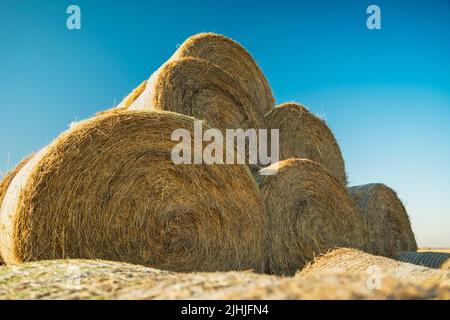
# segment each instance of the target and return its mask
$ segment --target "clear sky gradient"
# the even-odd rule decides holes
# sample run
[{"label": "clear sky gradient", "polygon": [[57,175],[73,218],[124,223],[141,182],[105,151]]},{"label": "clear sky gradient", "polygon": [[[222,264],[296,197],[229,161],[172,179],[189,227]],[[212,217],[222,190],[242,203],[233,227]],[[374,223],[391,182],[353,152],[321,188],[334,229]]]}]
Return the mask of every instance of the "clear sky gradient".
[{"label": "clear sky gradient", "polygon": [[[382,182],[395,189],[406,205],[419,246],[450,246],[450,0],[416,1],[272,1],[178,1],[66,1],[60,0],[44,1],[1,0],[0,9],[0,171],[5,172],[25,156],[49,143],[74,120],[86,118],[98,111],[111,107],[162,64],[189,35],[204,31],[218,32],[237,40],[248,49],[260,65],[272,86],[277,102],[297,101],[324,117],[334,132],[342,148],[351,185]],[[66,9],[71,3],[81,7],[82,30],[69,31],[66,27]],[[381,7],[382,30],[368,30],[366,26],[366,9],[372,3]]]}]

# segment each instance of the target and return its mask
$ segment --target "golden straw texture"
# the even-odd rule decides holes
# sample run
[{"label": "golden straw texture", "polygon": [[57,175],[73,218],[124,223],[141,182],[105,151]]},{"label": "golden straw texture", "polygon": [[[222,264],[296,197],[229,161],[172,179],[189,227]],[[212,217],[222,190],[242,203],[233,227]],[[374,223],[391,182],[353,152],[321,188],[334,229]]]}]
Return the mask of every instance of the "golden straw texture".
[{"label": "golden straw texture", "polygon": [[299,104],[291,102],[280,105],[276,107],[264,117],[269,129],[279,129],[279,144],[280,160],[292,158],[300,158],[309,159],[319,163],[329,170],[334,177],[345,187],[347,183],[344,161],[338,144],[332,132],[324,121],[310,112],[303,106]]},{"label": "golden straw texture", "polygon": [[234,79],[238,81],[239,85],[252,99],[253,105],[258,106],[258,111],[261,117],[272,109],[275,104],[271,89],[267,80],[260,68],[250,54],[238,43],[222,35],[213,33],[200,33],[189,38],[181,45],[171,58],[172,60],[187,57],[193,57],[206,60],[218,66],[229,74]]},{"label": "golden straw texture", "polygon": [[155,72],[147,82],[147,86],[140,96],[126,109],[131,110],[166,110],[193,116],[198,119],[205,120],[213,127],[221,129],[234,128],[261,128],[263,124],[263,118],[257,109],[259,106],[254,103],[240,85],[239,82],[219,67],[205,60],[194,58],[183,58],[168,61]]},{"label": "golden straw texture", "polygon": [[362,272],[374,276],[378,273],[381,277],[381,282],[385,276],[393,277],[403,281],[407,281],[419,285],[436,285],[450,291],[450,272],[442,270],[438,270],[406,263],[396,261],[392,259],[380,256],[376,256],[354,249],[341,248],[332,251],[318,258],[302,270],[298,275],[302,277],[312,275],[319,275],[328,272],[342,272],[355,273]]},{"label": "golden straw texture", "polygon": [[[258,178],[268,220],[269,239],[268,248],[269,261],[268,265],[270,273],[279,274],[293,274],[300,269],[317,255],[325,252],[331,248],[346,246],[359,248],[365,242],[362,218],[349,197],[346,190],[321,164],[305,159],[288,159],[272,165],[262,170]],[[272,169],[279,168],[276,175],[263,175]]]},{"label": "golden straw texture", "polygon": [[264,115],[274,107],[274,99],[269,85],[261,70],[247,51],[236,42],[224,36],[211,33],[201,33],[188,38],[178,49],[168,61],[152,74],[149,80],[144,82],[130,94],[118,105],[117,109],[144,110],[167,110],[186,114],[207,121],[214,127],[222,129],[227,128],[265,128]]},{"label": "golden straw texture", "polygon": [[416,285],[389,277],[383,278],[380,288],[375,289],[367,287],[367,275],[363,273],[325,274],[300,278],[296,277],[278,277],[247,272],[181,273],[176,273],[122,263],[115,262],[84,260],[55,260],[29,263],[18,266],[5,266],[0,268],[0,299],[160,299],[357,299],[449,299],[450,291],[436,286]]},{"label": "golden straw texture", "polygon": [[105,114],[79,123],[64,133],[27,163],[11,182],[1,207],[0,224],[8,232],[3,232],[0,239],[0,250],[5,262],[10,264],[43,259],[72,258],[100,259],[129,262],[176,271],[210,271],[248,269],[261,271],[264,267],[265,218],[258,188],[246,165],[175,165],[171,158],[172,147],[179,142],[170,141],[174,129],[187,129],[192,135],[194,118],[173,113],[129,111]]},{"label": "golden straw texture", "polygon": [[367,245],[365,250],[370,253],[390,257],[394,257],[402,251],[417,251],[417,245],[411,226],[409,217],[402,203],[395,192],[390,188],[382,184],[367,184],[348,188],[349,193],[355,203],[359,209],[365,222],[367,234]]}]

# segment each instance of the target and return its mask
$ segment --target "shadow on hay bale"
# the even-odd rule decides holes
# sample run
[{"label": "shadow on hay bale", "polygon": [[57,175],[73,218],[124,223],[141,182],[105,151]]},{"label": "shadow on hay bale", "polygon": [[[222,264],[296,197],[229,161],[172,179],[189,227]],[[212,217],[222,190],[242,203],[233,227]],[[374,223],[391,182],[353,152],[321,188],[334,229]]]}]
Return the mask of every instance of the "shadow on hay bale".
[{"label": "shadow on hay bale", "polygon": [[130,93],[117,107],[118,109],[143,110],[165,110],[187,114],[206,121],[216,128],[264,128],[264,114],[274,106],[274,100],[268,83],[262,72],[248,52],[236,42],[224,36],[210,33],[202,33],[189,38],[183,43],[170,59],[137,88]]},{"label": "shadow on hay bale", "polygon": [[420,285],[436,285],[450,291],[450,272],[442,270],[438,270],[397,261],[386,257],[372,255],[355,249],[339,248],[318,257],[302,270],[297,273],[298,276],[303,277],[313,275],[319,276],[320,274],[333,272],[374,274],[378,272],[382,279],[385,277],[390,277]]},{"label": "shadow on hay bale", "polygon": [[[362,218],[349,197],[346,190],[321,164],[305,159],[290,159],[279,162],[261,170],[258,179],[268,218],[269,239],[268,244],[268,268],[270,273],[292,275],[317,255],[325,252],[332,248],[346,246],[359,248],[365,242]],[[277,175],[265,175],[268,171],[278,168]]]},{"label": "shadow on hay bale", "polygon": [[450,253],[438,252],[417,252],[405,251],[407,252],[402,252],[394,258],[399,261],[427,267],[432,268],[448,270],[450,269]]},{"label": "shadow on hay bale", "polygon": [[123,261],[177,271],[208,271],[250,269],[260,271],[264,270],[266,225],[259,190],[245,165],[174,165],[171,158],[172,147],[178,142],[171,141],[171,133],[180,127],[192,132],[194,119],[183,115],[167,112],[126,111],[106,114],[81,122],[63,134],[32,158],[17,174],[7,190],[0,212],[0,225],[2,229],[0,240],[0,251],[5,262],[9,263],[60,258],[81,258]]},{"label": "shadow on hay bale", "polygon": [[417,245],[411,226],[409,217],[402,203],[395,192],[388,187],[382,184],[367,184],[348,188],[348,192],[360,211],[366,225],[367,237],[367,245],[365,249],[368,252],[377,255],[381,255],[393,258],[402,251],[417,251]]},{"label": "shadow on hay bale", "polygon": [[332,132],[324,121],[310,112],[303,106],[293,102],[280,105],[276,107],[270,112],[265,115],[265,119],[268,129],[279,129],[279,146],[280,160],[292,158],[303,158],[311,160],[321,164],[331,172],[343,186],[347,186],[347,181],[344,162],[339,146]]},{"label": "shadow on hay bale", "polygon": [[326,274],[302,278],[279,277],[246,272],[180,273],[171,272],[123,263],[94,260],[55,260],[27,263],[17,266],[5,266],[0,268],[0,299],[167,299],[336,299],[449,299],[449,292],[435,286],[420,286],[386,277],[379,289],[372,289],[367,286],[367,275],[359,273],[348,274]]}]

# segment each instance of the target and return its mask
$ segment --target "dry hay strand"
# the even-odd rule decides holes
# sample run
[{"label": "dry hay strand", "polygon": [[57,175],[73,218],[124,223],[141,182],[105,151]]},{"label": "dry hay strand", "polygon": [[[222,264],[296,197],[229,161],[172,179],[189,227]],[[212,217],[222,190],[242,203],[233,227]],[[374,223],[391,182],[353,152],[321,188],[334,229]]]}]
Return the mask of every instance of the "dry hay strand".
[{"label": "dry hay strand", "polygon": [[402,251],[417,251],[417,246],[408,215],[401,201],[392,189],[382,184],[367,184],[348,188],[349,194],[359,209],[365,222],[367,233],[367,245],[364,251],[377,255],[381,255],[393,258]]},{"label": "dry hay strand", "polygon": [[0,268],[0,299],[167,299],[310,299],[449,299],[450,292],[434,286],[420,286],[386,277],[378,290],[367,287],[367,274],[324,274],[302,278],[295,277],[291,278],[278,277],[247,272],[181,273],[177,273],[123,263],[95,260],[53,260],[28,263],[16,266],[5,266]]},{"label": "dry hay strand", "polygon": [[300,158],[309,159],[319,163],[329,170],[334,177],[336,177],[343,186],[347,186],[347,179],[343,157],[338,144],[331,130],[324,121],[309,111],[304,106],[292,102],[279,105],[266,115],[265,119],[268,129],[279,129],[279,146],[280,160],[292,158]]},{"label": "dry hay strand", "polygon": [[372,255],[358,250],[345,248],[339,248],[317,258],[300,272],[299,271],[298,276],[303,277],[314,275],[319,276],[324,273],[336,272],[353,273],[364,273],[367,275],[374,275],[379,272],[382,282],[384,277],[392,277],[402,281],[407,281],[414,284],[423,285],[436,285],[446,290],[450,290],[450,272],[442,270],[438,270],[397,261],[386,257]]},{"label": "dry hay strand", "polygon": [[[274,99],[268,82],[258,65],[248,52],[238,43],[222,35],[211,33],[201,33],[188,38],[178,49],[168,61],[151,76],[149,81],[143,83],[119,104],[118,109],[141,109],[148,110],[161,109],[162,105],[158,103],[157,94],[171,100],[172,103],[167,104],[171,111],[185,113],[210,122],[214,126],[220,128],[232,128],[236,127],[259,128],[264,120],[264,114],[270,111],[274,105]],[[202,63],[184,62],[179,66],[176,60],[186,60],[186,58],[194,58],[205,61]],[[183,107],[182,101],[188,105]],[[181,104],[172,105],[176,102]],[[177,94],[182,96],[172,96]]]},{"label": "dry hay strand", "polygon": [[[268,248],[268,267],[270,273],[291,275],[296,272],[317,255],[325,252],[331,248],[346,246],[359,248],[364,242],[363,220],[348,195],[346,190],[321,164],[305,159],[289,159],[274,164],[261,170],[258,178],[268,220],[269,239]],[[274,175],[264,175],[277,168],[278,172]]]},{"label": "dry hay strand", "polygon": [[0,212],[0,223],[5,230],[0,237],[0,251],[6,263],[63,258],[99,259],[129,262],[177,271],[211,271],[245,269],[263,270],[264,264],[265,218],[258,188],[246,165],[175,165],[171,158],[171,150],[177,143],[170,140],[174,129],[187,129],[193,136],[194,118],[168,112],[126,111],[106,114],[81,122],[63,134],[29,161],[15,177],[7,191]]},{"label": "dry hay strand", "polygon": [[[7,173],[2,179],[0,183],[0,207],[3,200],[3,199],[8,188],[12,180],[15,176],[23,167],[33,156],[33,154],[31,154],[23,159],[15,168]],[[4,263],[3,262],[0,252],[0,265]],[[1,225],[0,228],[0,235],[2,231]]]},{"label": "dry hay strand", "polygon": [[417,252],[405,251],[396,256],[396,260],[426,267],[439,269],[450,270],[450,253],[442,252]]},{"label": "dry hay strand", "polygon": [[221,129],[248,128],[262,128],[264,119],[261,110],[257,110],[260,106],[254,103],[236,79],[219,67],[205,60],[188,57],[169,61],[160,67],[149,79],[145,89],[135,101],[125,108],[128,103],[120,104],[116,109],[123,110],[163,110],[175,112],[192,116],[198,119],[207,121],[212,127]]}]

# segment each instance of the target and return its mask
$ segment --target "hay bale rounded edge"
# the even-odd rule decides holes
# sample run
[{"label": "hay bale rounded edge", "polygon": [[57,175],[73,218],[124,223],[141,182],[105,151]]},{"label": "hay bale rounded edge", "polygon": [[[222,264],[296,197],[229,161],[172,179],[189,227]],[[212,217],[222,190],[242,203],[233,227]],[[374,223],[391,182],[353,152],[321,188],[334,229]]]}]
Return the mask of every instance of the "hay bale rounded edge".
[{"label": "hay bale rounded edge", "polygon": [[[349,197],[346,190],[321,164],[305,159],[289,159],[274,164],[261,170],[258,179],[268,218],[268,230],[270,231],[268,241],[268,268],[270,273],[291,275],[295,273],[316,256],[332,248],[346,246],[359,248],[365,241],[362,218]],[[265,175],[276,168],[277,173],[273,175]]]},{"label": "hay bale rounded edge", "polygon": [[368,184],[348,188],[349,194],[359,209],[365,222],[367,234],[367,245],[364,251],[377,255],[381,255],[393,258],[402,251],[417,251],[417,246],[414,234],[412,230],[409,217],[401,201],[392,189],[383,184]]},{"label": "hay bale rounded edge", "polygon": [[392,259],[381,256],[377,256],[358,250],[346,248],[340,248],[329,252],[317,258],[297,274],[299,277],[316,276],[332,272],[360,273],[364,273],[368,276],[375,277],[380,276],[381,282],[384,277],[390,277],[420,285],[437,285],[450,291],[450,272],[442,270],[438,270],[397,261]]},{"label": "hay bale rounded edge", "polygon": [[279,148],[280,160],[292,158],[302,158],[311,160],[320,163],[332,173],[339,181],[343,186],[347,186],[347,180],[344,161],[340,148],[332,132],[324,121],[309,111],[303,106],[297,103],[290,102],[282,104],[276,107],[270,112],[265,115],[265,121],[269,129],[279,129]]},{"label": "hay bale rounded edge", "polygon": [[264,245],[266,228],[260,193],[246,165],[175,165],[171,159],[171,151],[176,142],[171,141],[171,134],[176,129],[183,128],[192,133],[194,118],[168,112],[149,112],[129,111],[104,114],[82,122],[74,126],[37,154],[18,172],[7,190],[0,212],[0,225],[5,229],[0,238],[0,251],[6,263],[63,258],[99,259],[128,262],[177,271],[219,271],[241,269],[252,269],[260,271],[264,268]]},{"label": "hay bale rounded edge", "polygon": [[[15,176],[25,165],[33,156],[33,154],[31,154],[23,159],[13,170],[9,171],[6,175],[2,177],[2,179],[0,183],[0,207],[3,200],[3,199],[8,188],[11,182]],[[0,252],[0,265],[4,263],[3,262]],[[2,231],[1,225],[0,226],[0,235]]]},{"label": "hay bale rounded edge", "polygon": [[269,84],[261,69],[248,51],[235,41],[223,35],[212,33],[201,33],[190,37],[180,46],[171,58],[171,60],[187,57],[193,57],[206,60],[218,66],[230,75],[234,79],[238,81],[240,87],[246,91],[252,100],[254,105],[259,106],[258,111],[262,116],[273,108],[275,104],[271,89]]},{"label": "hay bale rounded edge", "polygon": [[170,111],[192,116],[198,119],[207,121],[212,127],[221,129],[248,128],[260,128],[264,126],[264,117],[258,109],[260,106],[254,102],[241,86],[239,82],[219,67],[205,60],[189,57],[174,60],[170,60],[160,67],[150,78],[147,82],[146,87],[137,99],[126,108],[127,103],[119,105],[118,110],[161,110]]}]

